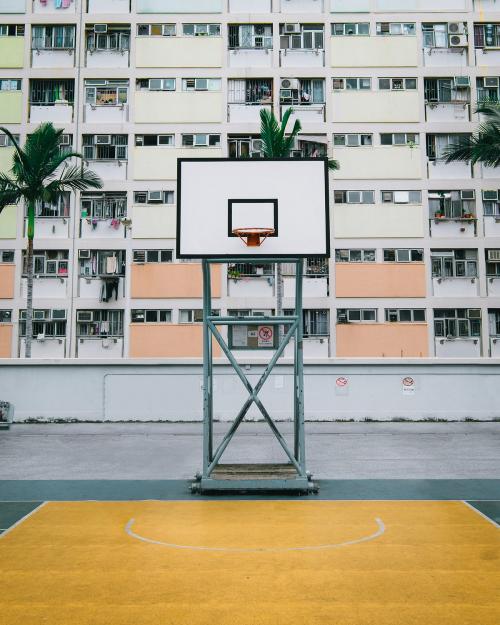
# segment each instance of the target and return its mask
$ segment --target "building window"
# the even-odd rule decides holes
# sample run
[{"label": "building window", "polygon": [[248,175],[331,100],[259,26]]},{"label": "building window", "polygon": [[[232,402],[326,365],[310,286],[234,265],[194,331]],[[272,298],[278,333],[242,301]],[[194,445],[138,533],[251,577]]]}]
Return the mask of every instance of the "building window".
[{"label": "building window", "polygon": [[76,329],[78,338],[103,338],[114,337],[119,338],[123,337],[123,310],[78,310],[76,314]]},{"label": "building window", "polygon": [[[32,338],[53,338],[66,336],[66,319],[67,311],[64,309],[33,309],[33,319]],[[19,332],[21,337],[26,337],[26,310],[20,310]]]},{"label": "building window", "polygon": [[[183,324],[186,323],[203,323],[203,309],[179,309],[179,323]],[[212,310],[210,315],[215,316],[219,315],[220,310]],[[230,314],[230,311],[227,312]]]},{"label": "building window", "polygon": [[412,323],[421,323],[426,321],[426,313],[425,309],[385,309],[385,322]]},{"label": "building window", "polygon": [[13,250],[0,250],[0,263],[14,263],[15,255],[15,251]]},{"label": "building window", "polygon": [[333,91],[342,90],[371,90],[371,78],[364,78],[350,77],[348,78],[333,78]]},{"label": "building window", "polygon": [[242,263],[229,264],[227,270],[228,274],[228,278],[237,279],[241,278],[262,277],[269,277],[274,275],[274,264],[264,263],[261,265],[256,265],[252,263]]},{"label": "building window", "polygon": [[378,22],[376,26],[376,34],[380,36],[416,36],[416,28],[415,23],[383,22]]},{"label": "building window", "polygon": [[115,219],[122,219],[126,217],[127,211],[127,196],[125,192],[117,193],[82,193],[81,198],[81,218],[102,220]]},{"label": "building window", "polygon": [[498,102],[500,99],[500,88],[499,86],[500,80],[498,76],[496,77],[479,77],[476,79],[477,93],[478,102]]},{"label": "building window", "polygon": [[187,24],[183,24],[183,36],[209,36],[220,37],[221,33],[220,28],[220,24],[207,24],[203,23],[197,24],[189,24],[185,23]]},{"label": "building window", "polygon": [[268,104],[272,104],[272,79],[229,79],[228,84],[228,104],[235,104],[258,105]]},{"label": "building window", "polygon": [[432,277],[444,279],[449,278],[476,278],[478,275],[477,254],[477,250],[471,249],[459,249],[457,250],[431,250],[432,273]]},{"label": "building window", "polygon": [[57,25],[51,26],[37,25],[32,27],[32,48],[35,50],[71,50],[75,48],[75,25]]},{"label": "building window", "polygon": [[421,204],[421,191],[410,190],[408,191],[381,191],[381,197],[382,203],[410,204]]},{"label": "building window", "polygon": [[176,35],[176,24],[137,24],[137,36],[144,37],[150,37],[159,36],[168,37]]},{"label": "building window", "polygon": [[182,134],[182,146],[187,147],[220,147],[220,134],[208,134],[198,133],[196,134]]},{"label": "building window", "polygon": [[[280,24],[280,49],[287,49],[317,50],[324,48],[324,28],[322,24]],[[289,32],[293,28],[294,32]]]},{"label": "building window", "polygon": [[2,79],[0,77],[0,91],[21,91],[21,83],[22,83],[21,79],[11,79],[6,78]]},{"label": "building window", "polygon": [[88,250],[80,249],[78,252],[80,276],[88,278],[106,276],[125,276],[125,250]]},{"label": "building window", "polygon": [[475,48],[496,48],[500,47],[500,24],[496,23],[488,23],[486,24],[474,24],[474,32]]},{"label": "building window", "polygon": [[394,146],[413,146],[419,144],[419,134],[415,133],[381,133],[380,136],[381,146],[387,146],[389,145]]},{"label": "building window", "polygon": [[331,28],[331,32],[332,36],[368,36],[370,33],[370,24],[366,22],[361,23],[332,23]]},{"label": "building window", "polygon": [[30,104],[33,106],[51,106],[57,103],[65,102],[72,105],[74,101],[74,80],[44,80],[30,80]]},{"label": "building window", "polygon": [[333,146],[350,147],[371,147],[373,144],[373,135],[371,134],[351,133],[353,134],[333,134]]},{"label": "building window", "polygon": [[83,135],[83,153],[84,159],[90,161],[94,160],[98,161],[123,160],[127,160],[128,142],[128,135]]},{"label": "building window", "polygon": [[0,311],[0,323],[11,323],[12,321],[12,310],[9,310],[3,309],[1,310]]},{"label": "building window", "polygon": [[377,321],[377,309],[337,309],[337,323],[359,323],[368,322],[368,323]]},{"label": "building window", "polygon": [[148,309],[131,309],[131,323],[171,323],[172,319],[172,311],[167,309],[156,309],[152,310]]},{"label": "building window", "polygon": [[375,262],[376,258],[376,254],[375,249],[335,249],[335,261],[338,263],[352,263],[371,262]]},{"label": "building window", "polygon": [[126,29],[119,26],[114,27],[106,24],[106,32],[95,32],[95,28],[93,25],[86,31],[86,45],[87,49],[90,53],[107,51],[108,52],[121,52],[129,51],[130,47],[130,28]]},{"label": "building window", "polygon": [[118,80],[108,79],[101,80],[97,79],[85,79],[85,103],[92,106],[115,106],[127,104],[128,100],[128,96],[129,84],[128,80],[116,79]]},{"label": "building window", "polygon": [[140,191],[134,192],[134,204],[174,204],[174,191],[165,191],[159,190],[157,191]]},{"label": "building window", "polygon": [[500,199],[498,190],[482,190],[483,207],[484,215],[487,216],[491,216],[500,217]]},{"label": "building window", "polygon": [[273,30],[271,24],[230,24],[228,27],[229,49],[273,49]]},{"label": "building window", "polygon": [[[13,147],[14,145],[10,137],[3,133],[0,133],[0,148],[4,148]],[[13,136],[17,143],[19,143],[21,137],[17,134],[13,134]]]},{"label": "building window", "polygon": [[167,250],[151,249],[149,250],[133,250],[133,262],[141,264],[148,263],[171,263],[173,260],[173,250]]},{"label": "building window", "polygon": [[486,263],[486,275],[489,277],[500,277],[500,249],[488,249],[485,251]]},{"label": "building window", "polygon": [[0,37],[24,36],[25,32],[25,28],[24,24],[0,24]]},{"label": "building window", "polygon": [[280,103],[290,105],[321,105],[325,103],[325,83],[323,79],[285,79],[280,79]]},{"label": "building window", "polygon": [[[35,216],[38,218],[64,218],[69,217],[70,211],[70,192],[65,192],[59,197],[55,203],[51,203],[46,201],[40,201],[35,204]],[[26,218],[27,216],[27,206],[26,208]]]},{"label": "building window", "polygon": [[458,77],[454,78],[428,78],[424,79],[424,92],[426,103],[465,103],[470,101],[470,81],[469,77]]},{"label": "building window", "polygon": [[384,262],[408,263],[411,262],[423,262],[423,249],[383,249],[383,256]]},{"label": "building window", "polygon": [[254,158],[258,158],[262,157],[262,140],[257,136],[228,136],[228,154],[230,158],[246,158],[250,157]]},{"label": "building window", "polygon": [[379,78],[378,81],[379,90],[417,90],[417,78]]},{"label": "building window", "polygon": [[176,91],[176,78],[151,78],[149,79],[137,79],[136,84],[137,90],[142,91]]},{"label": "building window", "polygon": [[442,160],[444,159],[448,149],[452,146],[458,145],[463,137],[470,136],[465,134],[426,134],[426,149],[428,160]]},{"label": "building window", "polygon": [[429,212],[430,218],[463,219],[469,219],[475,217],[475,191],[472,189],[468,190],[438,191],[428,191]]},{"label": "building window", "polygon": [[[68,250],[50,250],[44,251],[36,250],[33,252],[34,266],[34,274],[37,278],[60,277],[67,277],[69,266],[69,254]],[[26,254],[23,251],[23,277],[27,277]]]},{"label": "building window", "polygon": [[441,337],[450,339],[457,338],[463,338],[480,337],[481,333],[481,309],[434,309],[434,325],[435,337]]},{"label": "building window", "polygon": [[175,144],[175,139],[173,134],[165,135],[154,135],[135,135],[135,145],[148,147],[155,146],[162,146],[173,147]]},{"label": "building window", "polygon": [[221,78],[185,78],[182,81],[182,85],[183,91],[221,91]]},{"label": "building window", "polygon": [[369,204],[373,204],[375,200],[375,191],[342,191],[334,191],[334,202],[336,203]]}]

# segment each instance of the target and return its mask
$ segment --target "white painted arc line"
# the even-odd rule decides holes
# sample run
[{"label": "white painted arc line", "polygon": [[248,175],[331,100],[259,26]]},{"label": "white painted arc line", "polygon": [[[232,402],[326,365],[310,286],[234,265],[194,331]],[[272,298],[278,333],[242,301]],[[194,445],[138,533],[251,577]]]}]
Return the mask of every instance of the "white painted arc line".
[{"label": "white painted arc line", "polygon": [[495,521],[470,504],[466,501],[462,501],[463,505],[464,504],[474,512],[490,523],[495,527],[500,530],[500,525]]},{"label": "white painted arc line", "polygon": [[380,518],[374,518],[377,525],[377,531],[371,535],[343,542],[313,546],[283,547],[284,548],[235,548],[181,545],[155,540],[139,535],[132,530],[135,521],[132,517],[125,526],[125,532],[131,537],[147,543],[166,547],[174,549],[183,549],[190,550],[205,551],[249,553],[254,552],[263,553],[274,552],[307,551],[333,549],[357,544],[373,540],[381,536],[385,533],[386,528],[383,522]]},{"label": "white painted arc line", "polygon": [[38,506],[30,512],[21,518],[15,523],[0,534],[0,540],[6,536],[17,527],[30,517],[40,510],[44,506],[48,503],[45,501]]}]

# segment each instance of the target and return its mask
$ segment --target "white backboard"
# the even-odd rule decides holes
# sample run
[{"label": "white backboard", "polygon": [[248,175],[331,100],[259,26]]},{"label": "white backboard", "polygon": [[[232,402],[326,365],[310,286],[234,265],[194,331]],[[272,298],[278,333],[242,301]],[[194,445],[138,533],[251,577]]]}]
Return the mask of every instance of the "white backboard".
[{"label": "white backboard", "polygon": [[[291,159],[179,159],[177,189],[177,258],[209,258],[268,257],[285,258],[315,256],[329,257],[330,253],[328,172],[327,160],[318,158]],[[274,232],[258,247],[248,247],[231,231],[242,228],[273,228]]]}]

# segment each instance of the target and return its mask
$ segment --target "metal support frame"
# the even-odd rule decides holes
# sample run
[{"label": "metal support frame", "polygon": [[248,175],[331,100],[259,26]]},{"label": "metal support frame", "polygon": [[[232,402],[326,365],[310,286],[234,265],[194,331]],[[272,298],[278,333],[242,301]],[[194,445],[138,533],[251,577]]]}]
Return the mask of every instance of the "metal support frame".
[{"label": "metal support frame", "polygon": [[[306,470],[304,419],[303,362],[303,320],[302,307],[303,259],[286,259],[296,265],[295,308],[293,315],[268,317],[242,317],[218,316],[212,314],[211,275],[211,264],[238,262],[242,259],[206,259],[202,260],[203,282],[203,469],[193,484],[193,491],[205,492],[228,491],[264,491],[262,490],[308,492],[316,489]],[[286,323],[290,328],[280,340],[275,352],[255,386],[251,384],[217,326],[255,325],[256,321],[262,324],[277,326]],[[288,458],[289,463],[278,465],[249,464],[222,465],[220,460],[253,403],[257,406]],[[218,446],[214,448],[213,425],[213,355],[212,344],[213,338],[217,341],[248,393],[248,397]],[[291,449],[263,404],[258,395],[292,337],[294,341],[294,374],[293,449]],[[278,262],[275,258],[247,257],[244,262],[252,264],[267,262]]]}]

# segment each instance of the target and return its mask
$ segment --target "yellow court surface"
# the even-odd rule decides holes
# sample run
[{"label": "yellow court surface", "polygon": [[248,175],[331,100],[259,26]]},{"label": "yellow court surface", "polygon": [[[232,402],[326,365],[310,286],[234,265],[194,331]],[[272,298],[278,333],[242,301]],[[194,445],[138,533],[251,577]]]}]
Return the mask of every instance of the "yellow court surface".
[{"label": "yellow court surface", "polygon": [[462,502],[412,501],[266,501],[120,502],[47,503],[0,539],[0,625],[498,625],[500,621],[500,533],[496,527]]}]

